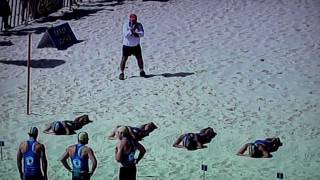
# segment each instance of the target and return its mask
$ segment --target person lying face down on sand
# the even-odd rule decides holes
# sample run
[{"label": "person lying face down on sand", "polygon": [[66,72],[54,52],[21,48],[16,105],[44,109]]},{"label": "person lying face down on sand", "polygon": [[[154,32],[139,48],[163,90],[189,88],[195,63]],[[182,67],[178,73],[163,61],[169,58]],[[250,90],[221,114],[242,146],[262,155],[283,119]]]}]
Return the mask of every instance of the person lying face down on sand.
[{"label": "person lying face down on sand", "polygon": [[[149,122],[149,123],[141,125],[140,127],[136,127],[126,126],[128,129],[130,136],[130,138],[137,141],[141,141],[144,137],[149,136],[150,133],[154,131],[157,127],[153,122]],[[118,125],[111,133],[108,137],[108,139],[113,140],[118,139],[119,135],[118,129],[123,126]]]},{"label": "person lying face down on sand", "polygon": [[[249,156],[255,158],[270,158],[272,157],[271,152],[273,152],[277,151],[280,146],[282,146],[282,141],[281,143],[280,138],[267,138],[264,140],[257,140],[253,143],[248,143],[246,144],[242,147],[240,149],[237,153],[237,155],[242,156]],[[245,155],[245,153],[248,149],[248,154]]]},{"label": "person lying face down on sand", "polygon": [[76,132],[75,131],[80,129],[85,125],[92,122],[94,122],[89,119],[88,115],[83,115],[79,117],[78,117],[73,121],[55,121],[51,123],[47,124],[45,129],[43,132],[48,134],[61,135],[67,135],[76,134]]},{"label": "person lying face down on sand", "polygon": [[193,150],[205,148],[208,147],[203,144],[210,143],[211,141],[217,134],[218,133],[214,132],[213,128],[209,127],[206,128],[201,130],[200,133],[187,133],[179,136],[177,140],[174,142],[173,147],[180,148],[185,148],[189,150]]}]

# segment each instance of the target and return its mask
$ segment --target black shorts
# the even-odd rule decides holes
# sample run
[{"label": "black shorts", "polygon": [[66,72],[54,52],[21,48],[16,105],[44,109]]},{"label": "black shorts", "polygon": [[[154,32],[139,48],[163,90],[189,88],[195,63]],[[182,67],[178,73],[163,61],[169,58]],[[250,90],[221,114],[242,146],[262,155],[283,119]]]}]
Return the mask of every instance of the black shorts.
[{"label": "black shorts", "polygon": [[119,174],[119,180],[136,180],[136,170],[137,172],[136,166],[131,166],[127,167],[120,167]]},{"label": "black shorts", "polygon": [[81,174],[76,174],[78,175],[73,174],[72,176],[72,180],[90,180],[90,175],[87,173],[83,173]]},{"label": "black shorts", "polygon": [[122,55],[126,57],[133,55],[137,57],[137,58],[142,57],[142,53],[140,44],[136,45],[138,46],[123,46],[122,51]]},{"label": "black shorts", "polygon": [[32,175],[24,174],[24,180],[36,180],[34,179],[39,180],[44,180],[44,177],[41,175]]}]

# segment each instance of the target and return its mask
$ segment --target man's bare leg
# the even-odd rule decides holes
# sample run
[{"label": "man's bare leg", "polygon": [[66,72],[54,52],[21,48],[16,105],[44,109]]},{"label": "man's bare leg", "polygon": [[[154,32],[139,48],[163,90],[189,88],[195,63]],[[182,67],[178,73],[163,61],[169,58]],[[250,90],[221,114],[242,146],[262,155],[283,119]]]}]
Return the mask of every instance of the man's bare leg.
[{"label": "man's bare leg", "polygon": [[127,56],[122,56],[122,59],[120,64],[120,68],[121,74],[120,72],[119,78],[120,80],[124,80],[124,71],[126,63],[126,62],[128,58]]},{"label": "man's bare leg", "polygon": [[143,62],[143,58],[141,57],[136,57],[137,59],[138,64],[140,72],[140,76],[142,77],[146,77],[146,74],[145,74],[143,66],[144,66]]}]

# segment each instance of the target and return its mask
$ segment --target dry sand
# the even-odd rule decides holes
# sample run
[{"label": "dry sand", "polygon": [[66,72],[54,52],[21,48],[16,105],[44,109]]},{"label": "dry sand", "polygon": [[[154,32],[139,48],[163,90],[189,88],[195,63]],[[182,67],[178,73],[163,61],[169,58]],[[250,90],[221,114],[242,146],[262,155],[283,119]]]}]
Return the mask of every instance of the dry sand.
[{"label": "dry sand", "polygon": [[[278,0],[274,1],[256,0],[170,0],[166,2],[137,0],[121,3],[105,1],[84,2],[80,8],[92,14],[76,19],[37,23],[19,28],[26,30],[38,30],[32,37],[33,54],[32,83],[32,115],[26,115],[26,66],[22,65],[27,56],[27,36],[19,34],[10,36],[0,36],[1,41],[11,41],[13,46],[0,46],[0,139],[5,141],[4,160],[0,162],[0,179],[19,179],[16,164],[16,153],[19,143],[27,139],[27,132],[30,126],[36,126],[43,130],[44,124],[56,120],[72,120],[77,116],[87,113],[94,122],[81,129],[88,132],[90,137],[89,146],[93,148],[98,160],[98,167],[92,179],[117,179],[118,165],[114,159],[114,148],[116,141],[106,140],[105,136],[118,124],[137,125],[152,121],[160,127],[142,142],[148,152],[138,166],[138,179],[179,180],[202,180],[201,163],[209,166],[205,177],[209,180],[260,179],[265,180],[276,179],[276,172],[283,172],[286,179],[320,180],[320,134],[319,111],[320,95],[320,0]],[[145,36],[141,42],[145,64],[146,73],[154,77],[148,78],[140,78],[136,61],[132,56],[128,59],[125,81],[118,80],[121,51],[121,27],[130,12],[136,13],[140,22],[145,26]],[[67,146],[76,142],[76,136],[56,136],[40,133],[38,140],[46,145],[49,163],[48,174],[50,179],[70,179],[71,177],[58,160]],[[77,38],[83,41],[61,52],[53,48],[35,49],[43,34],[43,28],[68,22]],[[271,159],[254,159],[236,156],[237,150],[245,143],[258,139],[279,136],[284,144]],[[218,134],[206,149],[194,151],[173,148],[172,143],[181,133],[196,132],[208,126],[214,127]]]}]

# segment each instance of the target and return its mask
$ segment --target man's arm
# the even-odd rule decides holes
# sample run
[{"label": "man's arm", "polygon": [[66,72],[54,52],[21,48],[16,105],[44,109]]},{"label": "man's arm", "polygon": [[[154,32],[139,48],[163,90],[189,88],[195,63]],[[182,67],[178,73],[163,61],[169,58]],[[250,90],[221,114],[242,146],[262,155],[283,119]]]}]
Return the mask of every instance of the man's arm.
[{"label": "man's arm", "polygon": [[184,148],[184,146],[180,144],[182,141],[184,137],[184,135],[180,135],[182,136],[178,136],[180,137],[174,142],[173,147],[180,148]]},{"label": "man's arm", "polygon": [[131,28],[127,26],[129,25],[125,24],[124,23],[123,27],[122,31],[123,29],[123,35],[124,37],[128,37],[132,35]]},{"label": "man's arm", "polygon": [[70,172],[72,172],[72,170],[70,166],[69,165],[66,160],[69,158],[69,147],[68,147],[65,152],[60,159],[61,162],[66,169]]},{"label": "man's arm", "polygon": [[197,144],[197,149],[200,149],[208,147],[206,146],[205,146],[199,141],[197,133],[194,137],[194,139]]},{"label": "man's arm", "polygon": [[201,130],[200,129],[200,133],[207,133],[205,132],[209,130],[212,131],[212,128],[208,127],[206,128],[205,128]]},{"label": "man's arm", "polygon": [[47,134],[51,134],[54,132],[51,131],[52,123],[48,123],[50,124],[46,124],[45,130],[43,132]]},{"label": "man's arm", "polygon": [[138,142],[135,142],[135,145],[138,150],[139,150],[139,154],[137,159],[135,161],[136,164],[141,160],[146,152],[146,151],[143,145]]},{"label": "man's arm", "polygon": [[270,158],[273,156],[268,152],[270,151],[266,151],[268,150],[262,145],[259,145],[259,149],[262,153],[262,158]]},{"label": "man's arm", "polygon": [[21,180],[23,180],[23,176],[22,165],[22,158],[23,156],[21,150],[21,145],[22,145],[21,143],[17,152],[17,166],[19,171],[20,177]]},{"label": "man's arm", "polygon": [[128,126],[127,126],[129,133],[132,138],[132,139],[137,140],[136,137],[132,131],[132,128]]},{"label": "man's arm", "polygon": [[62,124],[65,130],[67,136],[68,135],[76,134],[72,127],[70,126],[72,125],[68,125],[67,122],[62,122]]},{"label": "man's arm", "polygon": [[249,147],[250,143],[248,143],[246,144],[240,148],[238,152],[237,151],[237,155],[242,156],[246,156],[244,154],[248,147]]},{"label": "man's arm", "polygon": [[111,133],[108,137],[109,140],[116,140],[117,139],[116,134],[117,129],[121,126],[117,126]]},{"label": "man's arm", "polygon": [[150,124],[148,123],[146,124],[143,124],[138,128],[142,129],[146,129],[144,128],[148,125],[147,124]]},{"label": "man's arm", "polygon": [[135,31],[135,32],[138,36],[139,37],[144,37],[144,29],[142,24],[140,23],[139,23],[136,25],[137,27]]},{"label": "man's arm", "polygon": [[62,121],[62,124],[65,130],[66,134],[66,135],[70,135],[71,132],[70,132],[69,128],[64,121],[63,123]]},{"label": "man's arm", "polygon": [[177,140],[173,143],[173,147],[180,148],[186,148],[184,146],[180,144],[182,141],[185,135],[184,134],[180,136],[179,136]]},{"label": "man's arm", "polygon": [[49,179],[47,177],[47,160],[45,150],[45,146],[41,144],[41,155],[40,155],[42,162],[42,168],[44,175],[45,180]]},{"label": "man's arm", "polygon": [[122,141],[121,141],[117,144],[116,148],[116,152],[114,153],[116,153],[115,158],[118,162],[121,162],[123,157],[122,153],[123,155],[123,150],[124,146]]},{"label": "man's arm", "polygon": [[91,148],[87,148],[89,149],[88,154],[90,161],[91,159],[92,165],[91,171],[90,174],[89,172],[90,176],[94,173],[97,166],[97,161],[93,151]]}]

